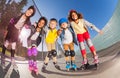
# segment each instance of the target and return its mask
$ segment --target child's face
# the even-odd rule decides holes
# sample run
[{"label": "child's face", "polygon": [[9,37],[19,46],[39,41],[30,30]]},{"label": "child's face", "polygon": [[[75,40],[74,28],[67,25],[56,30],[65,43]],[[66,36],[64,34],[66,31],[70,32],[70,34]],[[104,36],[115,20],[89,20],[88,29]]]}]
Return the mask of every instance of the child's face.
[{"label": "child's face", "polygon": [[78,19],[78,15],[74,12],[72,14],[72,19],[77,20]]},{"label": "child's face", "polygon": [[33,9],[30,9],[26,11],[25,14],[28,18],[29,17],[33,14]]},{"label": "child's face", "polygon": [[61,24],[61,28],[66,29],[68,26],[69,25],[65,22]]},{"label": "child's face", "polygon": [[45,21],[44,20],[40,20],[38,23],[38,27],[40,28],[44,27],[45,23]]},{"label": "child's face", "polygon": [[57,22],[55,21],[50,21],[49,26],[52,30],[53,29],[56,28],[57,24]]}]

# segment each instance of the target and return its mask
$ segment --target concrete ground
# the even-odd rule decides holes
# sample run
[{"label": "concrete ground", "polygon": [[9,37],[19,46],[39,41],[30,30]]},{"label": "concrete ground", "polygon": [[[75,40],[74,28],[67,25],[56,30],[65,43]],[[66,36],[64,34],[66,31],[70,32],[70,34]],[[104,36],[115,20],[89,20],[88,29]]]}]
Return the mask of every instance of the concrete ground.
[{"label": "concrete ground", "polygon": [[[43,61],[38,60],[37,62],[38,62],[39,73],[40,74],[36,75],[32,72],[31,73],[28,69],[28,65],[27,60],[21,57],[16,57],[16,62],[18,67],[18,71],[16,72],[12,67],[9,61],[11,59],[7,58],[6,61],[6,68],[4,71],[0,65],[0,78],[120,78],[120,73],[119,75],[120,71],[120,42],[117,43],[112,46],[108,48],[98,52],[99,57],[100,61],[99,67],[96,71],[94,68],[93,63],[92,64],[93,59],[91,54],[88,54],[88,58],[90,65],[91,65],[89,70],[82,70],[72,71],[72,70],[68,72],[69,71],[66,71],[65,67],[65,63],[64,58],[59,58],[58,61],[59,66],[60,64],[61,70],[57,70],[54,66],[52,62],[53,61],[50,61],[48,67],[47,65],[47,70],[44,72],[41,71],[42,65],[43,65]],[[82,59],[80,56],[76,56],[76,63],[78,67],[78,69],[81,65]]]}]

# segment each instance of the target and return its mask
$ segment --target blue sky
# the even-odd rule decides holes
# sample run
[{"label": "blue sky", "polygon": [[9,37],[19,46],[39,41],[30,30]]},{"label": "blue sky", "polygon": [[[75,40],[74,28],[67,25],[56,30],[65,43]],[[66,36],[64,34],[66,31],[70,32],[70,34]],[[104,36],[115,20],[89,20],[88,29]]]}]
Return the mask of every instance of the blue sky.
[{"label": "blue sky", "polygon": [[[101,29],[104,27],[111,17],[116,7],[118,0],[68,0],[70,1],[66,0],[34,0],[39,10],[43,16],[47,17],[48,21],[50,18],[54,18],[53,17],[57,19],[58,20],[63,17],[67,17],[68,13],[71,9],[74,9],[78,11],[79,12],[83,13],[85,19],[97,26],[100,30]],[[40,17],[40,16],[37,12],[36,14],[32,19],[31,21],[33,22],[37,21]],[[98,32],[92,31],[90,29],[91,38],[93,38],[97,33]],[[29,5],[33,5],[33,4],[32,0],[28,0],[28,4],[27,8]]]}]

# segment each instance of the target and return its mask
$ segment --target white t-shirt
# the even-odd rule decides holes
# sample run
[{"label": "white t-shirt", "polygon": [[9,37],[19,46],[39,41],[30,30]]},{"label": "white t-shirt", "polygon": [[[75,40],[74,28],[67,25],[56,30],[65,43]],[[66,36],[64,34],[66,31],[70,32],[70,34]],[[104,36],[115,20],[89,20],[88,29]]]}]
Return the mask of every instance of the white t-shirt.
[{"label": "white t-shirt", "polygon": [[62,44],[70,44],[73,40],[72,34],[67,28],[65,31],[64,38],[62,42],[64,43]]}]

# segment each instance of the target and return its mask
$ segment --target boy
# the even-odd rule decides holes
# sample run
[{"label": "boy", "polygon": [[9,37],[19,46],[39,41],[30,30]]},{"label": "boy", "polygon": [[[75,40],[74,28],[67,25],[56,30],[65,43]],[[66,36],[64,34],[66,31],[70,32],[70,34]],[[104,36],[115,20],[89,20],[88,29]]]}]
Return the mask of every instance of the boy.
[{"label": "boy", "polygon": [[42,72],[43,71],[45,70],[47,65],[48,65],[49,59],[52,58],[53,59],[53,63],[55,67],[55,68],[60,69],[60,67],[57,63],[57,53],[55,49],[56,49],[56,41],[58,36],[56,27],[57,25],[57,20],[54,18],[52,18],[51,20],[50,18],[49,27],[46,32],[47,32],[45,40],[47,46],[48,52],[45,58],[44,64],[42,68]]},{"label": "boy", "polygon": [[68,23],[68,20],[66,18],[62,18],[59,20],[59,24],[61,28],[61,30],[60,28],[61,32],[60,37],[62,41],[64,50],[65,52],[65,56],[66,66],[66,70],[67,68],[68,72],[71,67],[75,70],[77,70],[77,67],[75,63],[75,57],[74,46],[74,42],[77,46],[77,40],[75,36],[74,32],[72,28]]}]

